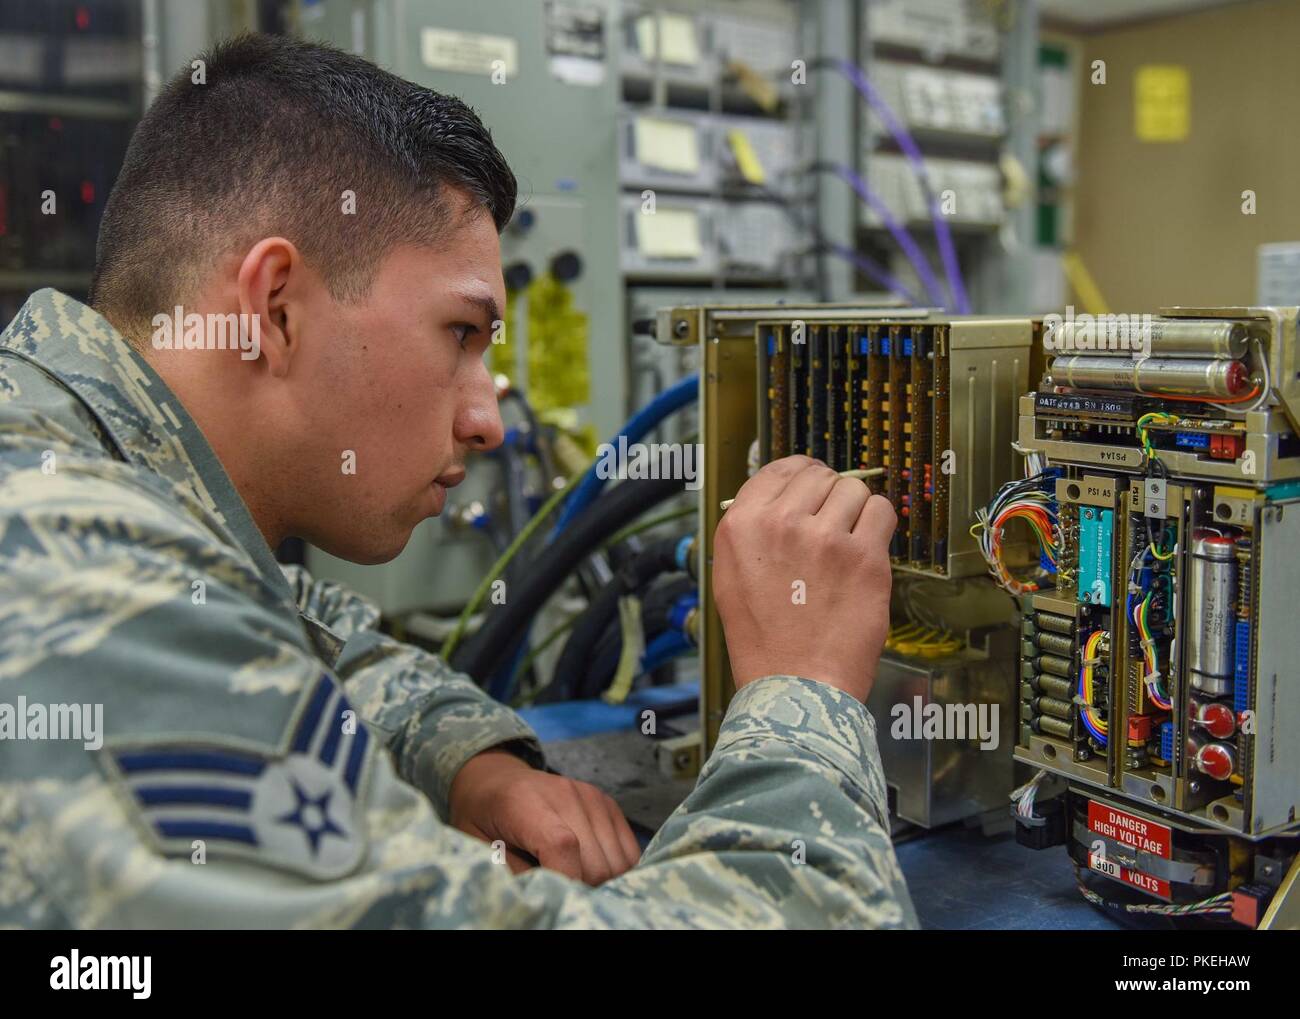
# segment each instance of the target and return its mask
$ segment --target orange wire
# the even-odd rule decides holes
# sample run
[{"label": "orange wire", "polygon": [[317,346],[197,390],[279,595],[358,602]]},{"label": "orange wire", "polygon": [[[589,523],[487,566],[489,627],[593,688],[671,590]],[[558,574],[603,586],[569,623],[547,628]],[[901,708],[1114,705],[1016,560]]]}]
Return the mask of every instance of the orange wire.
[{"label": "orange wire", "polygon": [[1229,399],[1217,399],[1207,396],[1189,396],[1157,393],[1138,390],[1139,395],[1148,396],[1168,400],[1222,404],[1233,404],[1245,402],[1253,399],[1260,394],[1260,387],[1256,386],[1252,391],[1242,396]]}]

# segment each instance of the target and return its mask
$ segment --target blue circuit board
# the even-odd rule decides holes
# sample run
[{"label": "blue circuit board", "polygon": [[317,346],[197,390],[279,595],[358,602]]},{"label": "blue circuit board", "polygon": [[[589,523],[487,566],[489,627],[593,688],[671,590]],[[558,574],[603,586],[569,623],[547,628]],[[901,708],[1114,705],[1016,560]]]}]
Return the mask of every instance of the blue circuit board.
[{"label": "blue circuit board", "polygon": [[1113,511],[1085,506],[1079,508],[1079,548],[1078,601],[1109,607],[1111,605],[1112,545]]}]

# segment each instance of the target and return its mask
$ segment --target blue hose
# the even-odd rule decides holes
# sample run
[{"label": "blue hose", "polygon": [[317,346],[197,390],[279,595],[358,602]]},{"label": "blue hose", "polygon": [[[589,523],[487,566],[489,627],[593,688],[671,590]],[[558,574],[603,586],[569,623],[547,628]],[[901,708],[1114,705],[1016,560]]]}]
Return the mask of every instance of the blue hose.
[{"label": "blue hose", "polygon": [[[699,378],[696,373],[682,379],[661,393],[635,414],[609,443],[617,449],[621,436],[628,444],[637,442],[673,413],[698,399]],[[593,465],[565,503],[551,537],[551,541],[599,495],[604,479],[597,473],[597,464]]]},{"label": "blue hose", "polygon": [[652,640],[641,657],[639,670],[642,675],[650,672],[671,660],[694,648],[688,637],[680,630],[669,630],[661,633]]}]

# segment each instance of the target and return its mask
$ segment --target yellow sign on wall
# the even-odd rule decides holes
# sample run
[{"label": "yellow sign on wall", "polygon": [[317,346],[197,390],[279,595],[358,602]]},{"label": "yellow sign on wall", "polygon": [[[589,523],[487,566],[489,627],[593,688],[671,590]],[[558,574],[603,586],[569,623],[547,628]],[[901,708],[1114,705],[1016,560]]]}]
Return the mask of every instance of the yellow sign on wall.
[{"label": "yellow sign on wall", "polygon": [[1154,142],[1178,142],[1187,139],[1190,127],[1190,75],[1187,67],[1176,65],[1149,65],[1138,68],[1135,78],[1135,131],[1139,141]]}]

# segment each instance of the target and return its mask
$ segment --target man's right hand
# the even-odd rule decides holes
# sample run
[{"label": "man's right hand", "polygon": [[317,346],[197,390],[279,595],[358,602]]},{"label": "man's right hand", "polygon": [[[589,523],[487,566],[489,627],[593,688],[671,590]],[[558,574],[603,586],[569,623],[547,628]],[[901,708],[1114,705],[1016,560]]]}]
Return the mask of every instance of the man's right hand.
[{"label": "man's right hand", "polygon": [[724,516],[715,534],[712,582],[737,689],[767,675],[789,674],[824,682],[865,701],[871,689],[888,628],[891,576],[888,547],[897,519],[888,499],[871,493],[862,480],[842,478],[824,463],[805,456],[791,456],[768,464],[745,483]]}]

